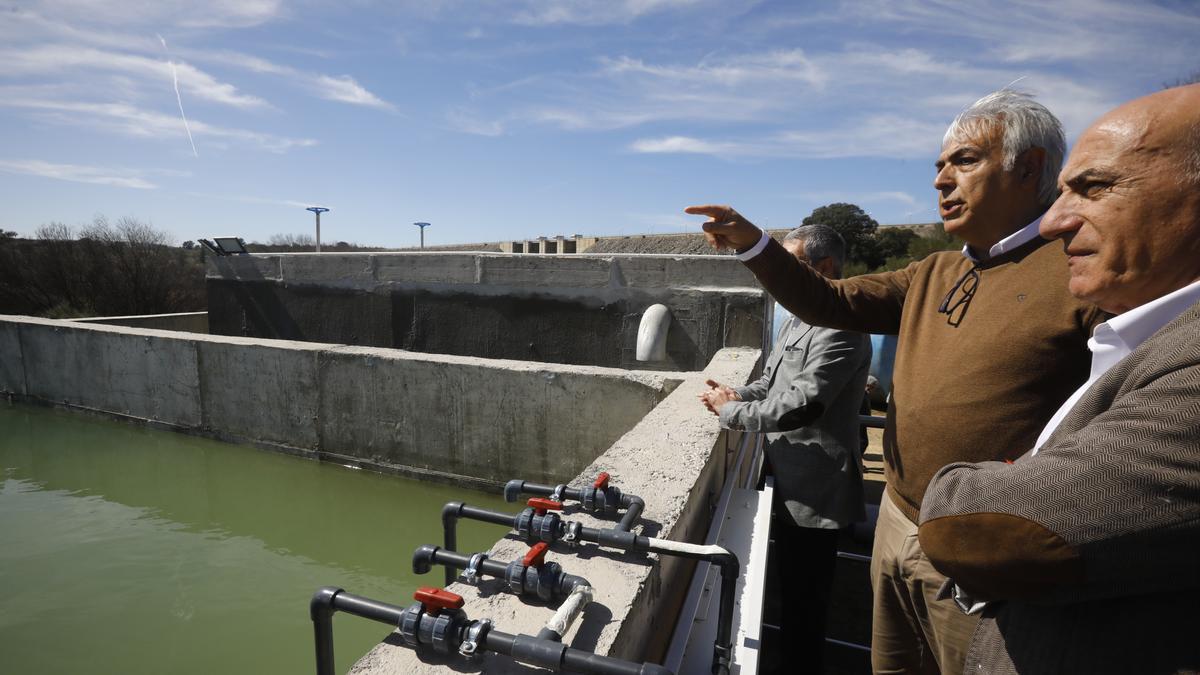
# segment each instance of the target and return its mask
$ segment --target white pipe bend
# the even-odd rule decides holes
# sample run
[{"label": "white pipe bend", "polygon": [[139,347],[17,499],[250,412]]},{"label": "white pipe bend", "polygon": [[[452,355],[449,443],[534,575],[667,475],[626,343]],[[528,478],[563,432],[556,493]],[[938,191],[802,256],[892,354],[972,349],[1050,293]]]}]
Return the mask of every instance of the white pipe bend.
[{"label": "white pipe bend", "polygon": [[660,361],[666,360],[666,340],[671,318],[669,309],[664,304],[654,304],[644,311],[639,325],[636,352],[636,360],[641,362]]}]

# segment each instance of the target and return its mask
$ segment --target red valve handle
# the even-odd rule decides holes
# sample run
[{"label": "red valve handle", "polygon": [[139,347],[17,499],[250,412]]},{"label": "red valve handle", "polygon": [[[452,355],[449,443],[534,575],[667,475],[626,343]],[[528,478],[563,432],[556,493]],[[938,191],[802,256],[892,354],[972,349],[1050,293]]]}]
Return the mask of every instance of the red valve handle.
[{"label": "red valve handle", "polygon": [[606,472],[601,472],[595,480],[593,484],[593,488],[602,490],[607,488],[610,477],[610,474]]},{"label": "red valve handle", "polygon": [[435,612],[442,609],[460,609],[464,603],[463,597],[441,588],[431,587],[420,587],[414,594],[414,599],[421,602],[427,612],[431,611]]},{"label": "red valve handle", "polygon": [[537,515],[544,515],[549,510],[561,510],[563,506],[561,502],[543,498],[534,497],[527,500],[527,506],[534,508]]},{"label": "red valve handle", "polygon": [[530,548],[522,560],[522,564],[527,567],[533,567],[540,568],[545,563],[544,558],[550,547],[546,542],[539,542]]}]

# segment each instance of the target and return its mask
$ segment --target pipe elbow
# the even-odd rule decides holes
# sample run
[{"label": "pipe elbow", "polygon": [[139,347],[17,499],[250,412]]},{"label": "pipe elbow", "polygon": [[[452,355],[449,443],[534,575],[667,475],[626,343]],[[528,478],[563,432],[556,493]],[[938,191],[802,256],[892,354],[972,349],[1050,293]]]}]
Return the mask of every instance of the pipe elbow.
[{"label": "pipe elbow", "polygon": [[327,586],[319,589],[315,592],[310,601],[310,618],[314,621],[331,616],[335,612],[334,601],[337,595],[344,590],[339,587]]},{"label": "pipe elbow", "polygon": [[439,547],[426,544],[419,547],[414,551],[412,559],[412,569],[415,574],[424,574],[429,572],[432,566],[434,559]]},{"label": "pipe elbow", "polygon": [[671,318],[669,309],[664,304],[654,304],[645,310],[639,324],[636,349],[636,360],[641,362],[658,361],[666,361],[666,341]]},{"label": "pipe elbow", "polygon": [[594,588],[588,580],[580,576],[564,573],[560,585],[560,591],[563,596],[568,596],[577,588],[585,587],[589,588]]},{"label": "pipe elbow", "polygon": [[524,489],[525,481],[518,479],[508,480],[505,486],[503,493],[505,501],[510,503],[518,501],[520,496]]},{"label": "pipe elbow", "polygon": [[443,527],[449,527],[454,525],[461,515],[461,513],[464,503],[457,501],[453,501],[445,504],[442,510],[441,516]]}]

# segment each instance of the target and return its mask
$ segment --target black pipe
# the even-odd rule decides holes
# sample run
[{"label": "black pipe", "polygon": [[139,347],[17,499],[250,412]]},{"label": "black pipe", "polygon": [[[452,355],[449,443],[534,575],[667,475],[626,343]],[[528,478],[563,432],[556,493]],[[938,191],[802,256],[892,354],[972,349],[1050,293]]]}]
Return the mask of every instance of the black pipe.
[{"label": "black pipe", "polygon": [[[536,638],[528,635],[512,635],[489,629],[484,632],[481,647],[513,658],[524,663],[588,675],[674,675],[671,671],[657,664],[640,664],[567,647],[558,642]],[[323,587],[316,592],[310,602],[310,615],[314,623],[317,660],[317,675],[335,675],[333,651],[332,614],[340,611],[394,626],[398,625],[405,608],[347,593],[337,587]],[[461,642],[464,635],[453,636],[457,644]]]},{"label": "black pipe", "polygon": [[[523,494],[521,493],[547,497],[552,495],[555,491],[557,487],[545,485],[515,479],[509,481],[505,490],[506,496],[511,493],[516,495]],[[562,496],[576,501],[580,500],[582,495],[580,489],[567,487],[561,493]]]},{"label": "black pipe", "polygon": [[559,643],[524,635],[511,635],[492,629],[484,636],[484,646],[491,651],[510,656],[522,663],[571,672],[600,675],[674,675],[671,671],[660,665],[648,663],[639,664],[568,647]]},{"label": "black pipe", "polygon": [[[506,526],[512,529],[516,529],[515,516],[491,511],[466,505],[462,502],[453,501],[445,504],[442,510],[442,520],[444,536],[443,545],[446,550],[457,551],[456,523],[459,518],[463,517]],[[453,568],[447,567],[445,573],[445,585],[449,585],[455,581],[455,573]]]},{"label": "black pipe", "polygon": [[[419,574],[426,574],[430,569],[432,564],[444,565],[448,570],[468,568],[471,556],[429,545],[422,545],[415,550],[413,556],[413,572]],[[555,594],[561,597],[567,597],[576,586],[591,586],[587,579],[577,575],[562,573]],[[495,578],[505,579],[509,564],[485,557],[478,565],[479,572]]]},{"label": "black pipe", "polygon": [[718,565],[721,573],[721,585],[717,637],[714,652],[713,673],[727,673],[729,665],[732,661],[732,620],[734,608],[736,580],[740,572],[740,565],[735,555],[728,551],[715,554],[700,553],[683,550],[669,550],[653,546],[649,538],[631,533],[591,528],[581,528],[579,534],[580,540],[593,542],[603,546],[630,551],[645,551],[703,561]]},{"label": "black pipe", "polygon": [[[720,674],[728,673],[729,665],[732,661],[732,617],[734,609],[735,587],[740,568],[736,556],[727,551],[719,554],[707,554],[665,549],[652,546],[649,538],[623,530],[579,527],[578,540],[596,543],[602,546],[629,551],[646,551],[704,561],[719,565],[722,579],[718,628],[718,640],[714,647],[713,673]],[[452,548],[457,517],[462,516],[508,526],[512,529],[518,529],[515,522],[518,517],[468,506],[458,502],[450,502],[443,509],[443,524],[445,531],[446,548]],[[447,585],[454,580],[454,571],[448,566],[446,572]]]},{"label": "black pipe", "polygon": [[316,652],[317,675],[335,675],[332,618],[335,612],[340,611],[396,626],[405,608],[347,593],[336,587],[322,587],[313,596],[310,602],[310,617],[314,624],[314,637]]},{"label": "black pipe", "polygon": [[622,506],[628,509],[616,527],[616,529],[624,531],[630,531],[634,522],[638,519],[644,508],[645,502],[639,497],[627,494],[622,494]]},{"label": "black pipe", "polygon": [[[635,495],[622,493],[620,499],[620,508],[627,510],[616,527],[617,530],[629,531],[644,509],[645,503],[643,499]],[[529,494],[541,496],[550,496],[556,491],[557,487],[514,479],[507,483],[505,489],[506,499],[510,495]],[[582,501],[582,489],[566,487],[561,491],[560,496],[576,501]]]}]

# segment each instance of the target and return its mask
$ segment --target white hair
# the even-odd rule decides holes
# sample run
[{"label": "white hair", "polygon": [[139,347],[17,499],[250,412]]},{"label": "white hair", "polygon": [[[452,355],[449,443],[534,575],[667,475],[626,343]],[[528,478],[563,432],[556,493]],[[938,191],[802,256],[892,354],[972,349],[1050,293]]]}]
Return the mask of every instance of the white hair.
[{"label": "white hair", "polygon": [[788,232],[782,242],[797,241],[804,243],[806,257],[813,263],[825,258],[831,258],[839,275],[844,265],[846,244],[843,237],[833,228],[823,224],[816,223],[798,227]]},{"label": "white hair", "polygon": [[1066,141],[1061,122],[1044,106],[1034,101],[1031,94],[1005,88],[983,97],[961,112],[948,127],[942,144],[976,138],[991,125],[998,125],[1002,128],[1003,148],[1003,169],[1012,170],[1019,155],[1033,147],[1044,149],[1045,159],[1038,185],[1040,204],[1048,206],[1058,195],[1057,179],[1066,151]]}]

